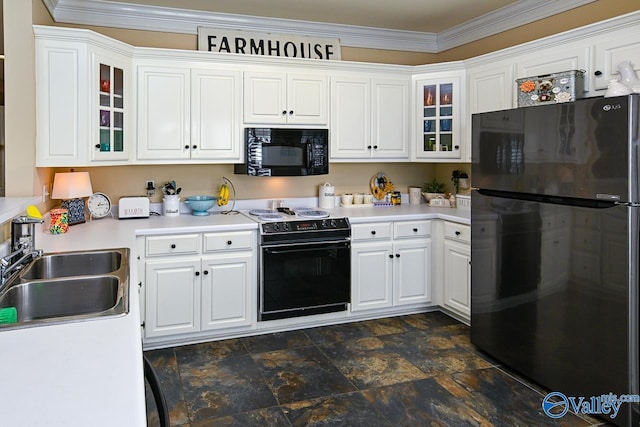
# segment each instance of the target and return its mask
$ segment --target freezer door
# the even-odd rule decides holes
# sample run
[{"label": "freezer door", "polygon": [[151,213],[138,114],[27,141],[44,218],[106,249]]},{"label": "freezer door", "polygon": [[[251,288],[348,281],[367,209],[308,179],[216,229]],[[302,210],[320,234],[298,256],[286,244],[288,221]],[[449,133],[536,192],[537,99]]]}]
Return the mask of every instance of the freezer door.
[{"label": "freezer door", "polygon": [[[568,396],[599,396],[610,393],[619,394],[638,394],[638,254],[637,245],[638,227],[637,208],[614,206],[601,209],[542,203],[486,196],[474,191],[472,195],[472,297],[471,342],[493,357],[551,391],[561,392]],[[634,410],[634,425],[638,424],[638,405],[624,403],[617,418],[609,421],[625,425]]]},{"label": "freezer door", "polygon": [[629,96],[609,98],[591,98],[573,102],[477,114],[472,116],[472,174],[475,187],[511,192],[519,192],[576,198],[625,201],[639,201],[637,185],[638,179],[638,108],[640,96],[635,94]]}]

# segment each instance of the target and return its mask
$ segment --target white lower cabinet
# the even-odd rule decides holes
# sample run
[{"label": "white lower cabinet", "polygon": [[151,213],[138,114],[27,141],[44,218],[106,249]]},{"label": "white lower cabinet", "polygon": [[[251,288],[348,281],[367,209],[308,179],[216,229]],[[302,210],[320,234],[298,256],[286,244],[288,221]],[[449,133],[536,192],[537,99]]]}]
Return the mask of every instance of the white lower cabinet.
[{"label": "white lower cabinet", "polygon": [[471,231],[469,226],[450,222],[444,222],[444,268],[443,275],[444,279],[443,290],[443,305],[448,309],[456,313],[466,320],[470,320],[471,296],[471,270],[470,239]]},{"label": "white lower cabinet", "polygon": [[180,235],[150,236],[145,238],[144,276],[142,281],[144,290],[144,338],[173,337],[198,333],[205,335],[207,331],[218,331],[233,328],[252,327],[255,315],[256,264],[255,231],[237,231],[221,233],[202,233]]},{"label": "white lower cabinet", "polygon": [[414,304],[425,305],[431,301],[431,259],[430,220],[418,221],[386,222],[352,225],[352,304],[350,309],[354,312]]}]

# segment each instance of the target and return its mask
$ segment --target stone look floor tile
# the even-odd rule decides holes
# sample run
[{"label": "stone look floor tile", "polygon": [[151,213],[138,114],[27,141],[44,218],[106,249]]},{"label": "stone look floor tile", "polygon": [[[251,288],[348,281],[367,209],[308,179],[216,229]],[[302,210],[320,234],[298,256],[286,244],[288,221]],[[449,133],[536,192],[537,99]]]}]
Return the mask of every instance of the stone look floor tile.
[{"label": "stone look floor tile", "polygon": [[243,343],[250,353],[260,353],[272,351],[310,346],[314,345],[313,343],[305,333],[301,331],[289,331],[287,332],[283,332],[247,337],[242,339]]},{"label": "stone look floor tile", "polygon": [[[379,426],[464,425],[505,426],[558,425],[563,426],[608,425],[600,419],[567,415],[559,420],[551,420],[541,410],[544,388],[528,382],[479,351],[469,341],[469,327],[439,312],[419,314],[212,342],[146,352],[160,378],[170,409],[171,425],[177,427],[242,426]],[[158,425],[154,402],[148,395],[149,427]]]},{"label": "stone look floor tile", "polygon": [[326,357],[316,346],[270,352],[253,355],[253,358],[266,382],[280,404],[288,403],[352,391],[356,389]]},{"label": "stone look floor tile", "polygon": [[369,337],[350,341],[325,345],[320,347],[344,375],[360,389],[365,389],[427,378],[425,373],[401,355],[386,348],[383,341],[377,337]]},{"label": "stone look floor tile", "polygon": [[290,424],[283,412],[279,407],[271,407],[230,415],[225,417],[210,419],[191,424],[191,427],[263,427],[267,426],[272,427],[288,427]]},{"label": "stone look floor tile", "polygon": [[263,380],[255,364],[249,355],[243,355],[204,362],[197,364],[192,363],[185,367],[181,367],[181,375],[185,390],[185,396],[192,423],[212,418],[216,418],[256,409],[269,407],[277,405],[275,398]]},{"label": "stone look floor tile", "polygon": [[357,392],[283,405],[284,412],[294,427],[301,426],[323,426],[327,425],[357,427],[376,427],[393,426],[363,397],[362,393]]},{"label": "stone look floor tile", "polygon": [[[169,410],[169,416],[171,425],[183,425],[189,422],[186,402],[184,398],[184,391],[181,381],[177,362],[173,348],[150,351],[145,353],[156,373],[160,381],[161,385]],[[149,390],[146,396],[147,402],[152,414],[149,420],[155,422],[157,419],[157,411]],[[148,425],[156,425],[151,423]]]}]

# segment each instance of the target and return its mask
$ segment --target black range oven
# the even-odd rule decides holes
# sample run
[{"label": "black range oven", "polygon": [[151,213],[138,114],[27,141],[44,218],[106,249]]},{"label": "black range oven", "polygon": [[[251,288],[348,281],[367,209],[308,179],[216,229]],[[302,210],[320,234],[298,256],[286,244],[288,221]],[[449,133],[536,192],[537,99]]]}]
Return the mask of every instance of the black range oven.
[{"label": "black range oven", "polygon": [[267,222],[260,224],[261,242],[259,261],[260,266],[259,289],[259,307],[258,320],[262,321],[341,311],[347,310],[350,299],[350,225],[347,218]]}]

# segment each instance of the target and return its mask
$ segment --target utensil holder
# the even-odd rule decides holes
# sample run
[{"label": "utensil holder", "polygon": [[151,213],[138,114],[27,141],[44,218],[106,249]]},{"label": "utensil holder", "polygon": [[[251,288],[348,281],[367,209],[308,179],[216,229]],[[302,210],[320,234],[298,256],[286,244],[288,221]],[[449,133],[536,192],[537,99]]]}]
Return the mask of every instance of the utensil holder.
[{"label": "utensil holder", "polygon": [[163,198],[163,204],[162,213],[164,216],[173,217],[180,215],[180,195],[165,195]]}]

